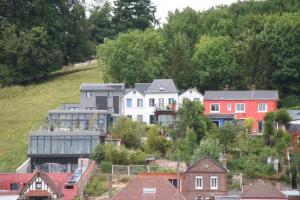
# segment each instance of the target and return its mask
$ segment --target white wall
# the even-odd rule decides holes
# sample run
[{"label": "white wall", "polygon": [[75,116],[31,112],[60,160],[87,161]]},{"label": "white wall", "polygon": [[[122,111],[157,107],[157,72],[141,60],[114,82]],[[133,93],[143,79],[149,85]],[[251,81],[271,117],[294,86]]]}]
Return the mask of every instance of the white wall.
[{"label": "white wall", "polygon": [[190,100],[193,101],[194,101],[195,98],[199,99],[202,104],[203,104],[203,97],[204,99],[203,95],[193,88],[191,89],[189,89],[183,93],[179,96],[179,105],[181,105],[183,101],[184,98],[185,100],[185,98]]},{"label": "white wall", "polygon": [[[150,124],[150,115],[154,115],[155,107],[156,105],[158,107],[159,102],[159,98],[163,98],[164,100],[164,109],[168,104],[169,98],[173,98],[177,103],[178,105],[178,93],[156,93],[146,94],[144,95],[134,89],[126,94],[125,95],[123,99],[123,106],[124,110],[123,115],[126,116],[131,115],[133,120],[137,120],[137,115],[143,115],[143,121],[147,123],[148,124]],[[137,107],[137,99],[139,98],[143,99],[143,107]],[[130,108],[127,107],[127,100],[125,100],[129,98],[133,99],[132,100],[132,107]],[[152,99],[150,98],[154,98],[155,103],[154,107],[150,107],[149,104],[149,99]],[[135,93],[134,95],[134,91],[136,91]],[[178,107],[179,106],[175,107],[178,108]]]}]

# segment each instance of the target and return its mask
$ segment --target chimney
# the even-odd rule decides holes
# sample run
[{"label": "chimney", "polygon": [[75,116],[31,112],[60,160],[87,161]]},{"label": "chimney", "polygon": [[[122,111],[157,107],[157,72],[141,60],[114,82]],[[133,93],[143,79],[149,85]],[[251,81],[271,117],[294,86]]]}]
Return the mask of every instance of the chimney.
[{"label": "chimney", "polygon": [[224,90],[224,91],[228,91],[229,90],[229,86],[230,85],[226,84]]},{"label": "chimney", "polygon": [[223,166],[226,170],[227,168],[227,155],[225,152],[222,156],[222,160]]},{"label": "chimney", "polygon": [[252,84],[251,86],[251,90],[256,90],[256,88],[255,84]]}]

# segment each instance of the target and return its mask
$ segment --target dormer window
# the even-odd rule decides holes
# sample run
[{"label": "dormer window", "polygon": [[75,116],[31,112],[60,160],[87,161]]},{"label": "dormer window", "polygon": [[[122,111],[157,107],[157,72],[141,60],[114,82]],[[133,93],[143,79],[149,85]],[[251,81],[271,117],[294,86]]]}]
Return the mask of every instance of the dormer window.
[{"label": "dormer window", "polygon": [[166,89],[162,86],[161,85],[159,89],[161,90],[159,91],[164,91]]}]

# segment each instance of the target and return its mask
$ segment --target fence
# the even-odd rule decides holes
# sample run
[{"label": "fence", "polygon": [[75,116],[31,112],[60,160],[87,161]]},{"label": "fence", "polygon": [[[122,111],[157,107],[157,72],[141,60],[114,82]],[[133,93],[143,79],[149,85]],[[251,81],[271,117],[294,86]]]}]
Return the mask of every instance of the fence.
[{"label": "fence", "polygon": [[170,167],[163,167],[151,165],[112,165],[112,174],[127,174],[128,176],[132,175],[136,175],[140,173],[160,172],[176,172],[176,168]]}]

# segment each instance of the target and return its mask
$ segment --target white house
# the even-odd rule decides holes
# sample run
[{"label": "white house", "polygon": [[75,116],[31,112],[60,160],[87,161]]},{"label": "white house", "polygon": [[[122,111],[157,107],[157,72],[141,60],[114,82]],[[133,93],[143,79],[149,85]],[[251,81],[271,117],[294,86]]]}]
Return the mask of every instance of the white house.
[{"label": "white house", "polygon": [[151,83],[136,83],[134,88],[126,90],[123,100],[123,115],[131,118],[137,121],[145,122],[148,124],[154,124],[155,122],[162,123],[167,123],[171,122],[176,119],[175,112],[182,103],[183,99],[188,99],[192,101],[198,101],[203,102],[203,96],[196,88],[192,88],[187,90],[180,95],[178,90],[173,80],[171,79],[156,79]]},{"label": "white house", "polygon": [[[155,118],[155,111],[159,110],[163,111],[164,110],[178,109],[176,105],[178,101],[178,90],[173,80],[171,79],[156,79],[151,83],[136,83],[135,88],[127,90],[124,96],[123,101],[123,105],[124,111],[123,115],[126,116],[131,117],[133,120],[146,122],[148,124],[154,124],[156,120],[160,120]],[[163,117],[169,118],[163,115],[159,117],[165,118]]]},{"label": "white house", "polygon": [[179,105],[182,105],[183,99],[189,99],[191,101],[199,101],[203,103],[203,98],[204,100],[203,94],[200,92],[195,88],[191,88],[187,90],[186,91],[179,95]]}]

